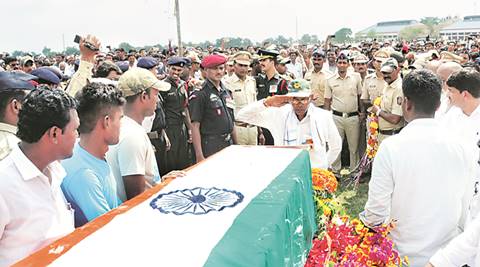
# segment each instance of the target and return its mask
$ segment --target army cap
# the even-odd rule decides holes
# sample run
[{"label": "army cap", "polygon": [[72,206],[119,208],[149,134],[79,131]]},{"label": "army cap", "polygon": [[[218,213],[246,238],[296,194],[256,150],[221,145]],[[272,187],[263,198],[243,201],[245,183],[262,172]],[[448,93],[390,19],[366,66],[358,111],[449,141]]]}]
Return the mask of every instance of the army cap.
[{"label": "army cap", "polygon": [[148,89],[153,88],[163,92],[170,90],[171,84],[158,80],[153,73],[145,69],[136,67],[138,68],[132,68],[124,73],[120,78],[118,82],[118,87],[125,97],[136,95],[142,93]]},{"label": "army cap", "polygon": [[283,57],[279,55],[277,58],[278,65],[279,64],[285,65],[291,63],[291,59],[288,57]]},{"label": "army cap", "polygon": [[375,60],[384,61],[388,58],[389,58],[389,53],[387,51],[383,50],[379,50],[374,53],[374,58]]},{"label": "army cap", "polygon": [[393,58],[389,58],[384,62],[382,63],[381,68],[381,72],[391,73],[392,72],[398,68],[398,61]]},{"label": "army cap", "polygon": [[146,69],[150,69],[156,67],[158,64],[158,60],[152,57],[148,56],[146,57],[141,57],[139,58],[137,63],[137,67]]},{"label": "army cap", "polygon": [[275,59],[279,54],[280,53],[275,50],[269,50],[259,49],[257,53],[258,53],[259,56],[259,60],[267,59],[268,58]]}]

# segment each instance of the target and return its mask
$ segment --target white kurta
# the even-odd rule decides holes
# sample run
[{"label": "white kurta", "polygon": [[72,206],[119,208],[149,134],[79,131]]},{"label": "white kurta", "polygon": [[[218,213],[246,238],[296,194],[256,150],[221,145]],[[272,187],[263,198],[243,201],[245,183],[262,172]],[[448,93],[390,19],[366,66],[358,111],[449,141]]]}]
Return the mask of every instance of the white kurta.
[{"label": "white kurta", "polygon": [[312,167],[317,168],[329,168],[338,156],[341,150],[341,138],[333,121],[331,113],[310,104],[306,116],[302,121],[298,121],[298,119],[294,112],[291,104],[285,105],[279,108],[275,107],[265,107],[262,101],[257,101],[240,110],[237,117],[237,120],[269,129],[274,139],[274,144],[278,146],[287,145],[299,145],[304,144],[307,138],[311,136],[313,143],[313,148],[310,152],[310,158]]},{"label": "white kurta", "polygon": [[360,214],[360,218],[369,226],[374,226],[392,220],[397,220],[396,227],[391,231],[391,236],[397,247],[400,254],[410,258],[411,266],[424,266],[435,252],[460,233],[460,227],[465,216],[468,199],[467,189],[475,174],[476,159],[471,150],[451,136],[433,119],[416,119],[409,123],[400,134],[391,137],[382,142],[374,161],[365,211]]}]

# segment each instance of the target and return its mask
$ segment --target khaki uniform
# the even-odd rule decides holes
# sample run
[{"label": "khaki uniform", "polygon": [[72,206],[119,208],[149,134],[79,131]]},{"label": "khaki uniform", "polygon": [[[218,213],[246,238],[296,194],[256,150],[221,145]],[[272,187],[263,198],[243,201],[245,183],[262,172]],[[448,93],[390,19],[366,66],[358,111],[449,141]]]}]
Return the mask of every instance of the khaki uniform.
[{"label": "khaki uniform", "polygon": [[309,81],[310,83],[311,90],[312,94],[315,94],[319,97],[313,102],[315,106],[319,107],[323,107],[324,103],[326,82],[329,77],[328,73],[327,75],[322,69],[320,72],[315,72],[312,70],[305,74],[305,80]]},{"label": "khaki uniform", "polygon": [[373,103],[373,100],[382,95],[383,91],[387,84],[383,79],[382,77],[378,77],[375,72],[366,76],[365,79],[362,90],[361,99],[363,100],[367,100],[371,103]]},{"label": "khaki uniform", "polygon": [[7,156],[8,156],[13,149],[17,146],[20,141],[20,140],[17,136],[16,138],[17,127],[15,126],[4,123],[0,123],[0,160],[2,160]]},{"label": "khaki uniform", "polygon": [[[248,75],[245,80],[241,80],[235,73],[233,75],[225,79],[225,84],[227,88],[231,91],[233,96],[233,100],[235,104],[235,117],[237,117],[237,112],[247,105],[256,101],[257,99],[256,94],[256,83],[254,78]],[[258,132],[257,127],[244,123],[236,122],[235,127],[237,140],[237,144],[242,145],[257,145],[257,140]]]},{"label": "khaki uniform", "polygon": [[[360,126],[358,114],[358,97],[361,93],[362,89],[361,82],[361,76],[357,73],[347,72],[346,77],[342,79],[338,73],[328,79],[327,80],[325,91],[325,98],[331,99],[331,107],[333,114],[333,118],[342,139],[347,138],[350,156],[350,169],[353,170],[356,166],[359,160],[358,149]],[[332,166],[335,171],[339,171],[341,167],[341,156],[339,156]]]},{"label": "khaki uniform", "polygon": [[[392,84],[386,86],[383,91],[380,107],[383,111],[396,115],[403,116],[402,107],[403,96],[402,87],[402,80],[399,76]],[[404,121],[402,117],[398,124],[392,124],[387,121],[381,117],[379,117],[379,131],[392,130],[400,130],[404,125]],[[393,134],[386,135],[379,133],[378,138],[379,144],[386,138]]]}]

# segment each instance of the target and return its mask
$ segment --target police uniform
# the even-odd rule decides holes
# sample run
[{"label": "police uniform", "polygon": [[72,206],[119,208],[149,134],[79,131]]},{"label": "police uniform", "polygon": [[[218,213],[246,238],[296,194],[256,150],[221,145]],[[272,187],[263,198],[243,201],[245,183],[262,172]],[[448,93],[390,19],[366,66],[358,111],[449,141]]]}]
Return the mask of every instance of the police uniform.
[{"label": "police uniform", "polygon": [[165,115],[162,103],[163,101],[161,95],[159,95],[160,100],[157,104],[157,107],[155,111],[155,116],[152,125],[151,131],[147,134],[151,142],[155,149],[155,154],[156,160],[160,175],[164,175],[164,174],[168,173],[167,161],[166,144],[166,140],[163,132],[166,128],[166,122]]},{"label": "police uniform", "polygon": [[[239,110],[240,110],[247,105],[256,101],[256,88],[255,79],[250,76],[246,76],[245,80],[241,80],[235,73],[233,75],[227,78],[225,82],[225,86],[231,91],[233,96],[233,100],[235,104],[235,117]],[[257,145],[257,140],[258,132],[257,128],[252,125],[240,122],[235,122],[235,128],[237,140],[237,144],[242,145]]]},{"label": "police uniform", "polygon": [[325,91],[326,81],[329,76],[322,70],[318,72],[311,70],[305,74],[305,80],[309,81],[311,90],[314,95],[318,96],[318,98],[313,102],[315,106],[323,108],[324,104],[324,98]]},{"label": "police uniform", "polygon": [[[16,72],[0,72],[0,96],[7,92],[9,93],[18,90],[32,90],[36,88],[29,81],[37,79],[32,75],[24,73]],[[20,140],[17,136],[16,138],[17,127],[6,123],[0,122],[0,160],[2,160],[17,146]]]},{"label": "police uniform", "polygon": [[[402,107],[401,108],[403,98],[402,85],[402,81],[399,76],[395,81],[385,87],[383,91],[380,107],[383,111],[399,116],[403,116]],[[403,117],[397,124],[393,124],[387,121],[379,116],[379,129],[378,140],[379,144],[386,138],[390,136],[398,133],[403,128],[404,124]]]},{"label": "police uniform", "polygon": [[233,114],[234,105],[231,94],[222,84],[219,91],[209,79],[204,84],[201,90],[197,90],[193,92],[189,99],[189,106],[191,121],[200,123],[200,127],[201,141],[203,156],[207,157],[232,144],[231,134],[234,128],[234,112]]},{"label": "police uniform", "polygon": [[373,73],[366,76],[364,82],[362,90],[361,99],[362,100],[366,100],[370,103],[373,103],[373,100],[382,95],[383,90],[387,84],[386,83],[383,79],[383,77],[378,77],[376,73]]},{"label": "police uniform", "polygon": [[[331,107],[335,124],[343,140],[346,136],[347,139],[350,157],[350,169],[353,170],[359,161],[358,148],[360,129],[358,106],[358,97],[361,93],[362,88],[361,83],[361,78],[359,74],[350,72],[347,71],[345,78],[341,78],[338,72],[327,80],[325,92],[325,98],[331,99]],[[341,169],[341,157],[338,157],[333,166],[334,170],[337,171]]]}]

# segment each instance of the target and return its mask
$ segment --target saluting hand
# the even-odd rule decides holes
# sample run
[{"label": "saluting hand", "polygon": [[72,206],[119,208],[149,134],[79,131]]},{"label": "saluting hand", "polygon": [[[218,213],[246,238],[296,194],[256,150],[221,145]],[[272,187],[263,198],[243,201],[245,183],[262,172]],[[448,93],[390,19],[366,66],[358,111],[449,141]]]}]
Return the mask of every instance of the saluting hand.
[{"label": "saluting hand", "polygon": [[268,97],[264,100],[264,105],[267,107],[280,107],[288,103],[290,103],[289,102],[291,98],[290,96],[282,95],[274,95],[276,96]]}]

